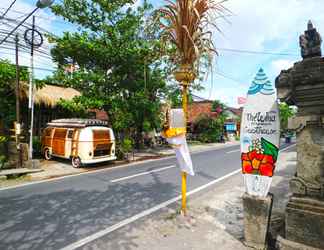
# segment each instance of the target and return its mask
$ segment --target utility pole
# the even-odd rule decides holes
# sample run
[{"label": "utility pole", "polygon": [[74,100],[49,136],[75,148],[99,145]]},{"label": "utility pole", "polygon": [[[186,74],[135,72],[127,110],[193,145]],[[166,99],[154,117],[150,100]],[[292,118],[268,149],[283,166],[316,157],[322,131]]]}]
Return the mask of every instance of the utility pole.
[{"label": "utility pole", "polygon": [[22,165],[22,158],[20,140],[21,129],[20,116],[20,85],[19,81],[20,76],[18,54],[18,46],[19,40],[18,33],[16,33],[15,40],[15,49],[16,69],[16,115],[16,121],[15,128],[16,138],[16,142],[18,153],[18,167],[19,169]]},{"label": "utility pole", "polygon": [[32,159],[33,157],[33,132],[34,112],[34,86],[33,82],[34,72],[34,62],[33,58],[34,54],[34,41],[35,21],[35,16],[33,16],[32,27],[31,43],[30,62],[29,81],[29,103],[28,108],[29,106],[30,120],[30,126],[29,155],[29,159]]}]

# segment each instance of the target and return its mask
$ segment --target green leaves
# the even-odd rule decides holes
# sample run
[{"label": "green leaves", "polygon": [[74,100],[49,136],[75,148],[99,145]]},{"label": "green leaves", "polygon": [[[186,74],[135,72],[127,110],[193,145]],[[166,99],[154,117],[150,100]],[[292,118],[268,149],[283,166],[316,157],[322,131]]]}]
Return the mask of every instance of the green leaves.
[{"label": "green leaves", "polygon": [[[15,88],[16,70],[16,66],[12,64],[6,60],[0,60],[0,117],[0,121],[3,122],[6,128],[12,127],[12,123],[15,119]],[[26,67],[20,67],[20,81],[26,81],[28,78],[28,72]]]},{"label": "green leaves", "polygon": [[162,46],[158,36],[159,28],[154,25],[146,27],[145,22],[146,16],[150,15],[151,7],[145,1],[137,10],[128,8],[129,0],[113,0],[109,1],[101,0],[64,0],[55,5],[52,9],[55,14],[63,17],[78,26],[78,31],[66,32],[60,37],[51,37],[51,41],[55,43],[52,54],[55,59],[63,68],[67,65],[75,64],[79,68],[72,73],[68,74],[62,70],[56,72],[54,77],[47,80],[77,89],[82,93],[81,97],[75,98],[73,103],[67,102],[59,103],[65,108],[78,111],[91,108],[103,108],[108,114],[109,120],[115,130],[116,134],[140,135],[142,131],[149,130],[160,127],[160,119],[159,114],[161,106],[161,96],[165,96],[167,90],[165,81],[169,65],[162,62],[161,51]]},{"label": "green leaves", "polygon": [[264,151],[264,154],[267,155],[272,155],[275,161],[277,160],[279,149],[273,144],[262,137],[261,140],[261,145]]},{"label": "green leaves", "polygon": [[279,112],[280,120],[281,130],[286,130],[288,126],[288,119],[293,116],[294,116],[296,112],[295,111],[292,107],[289,106],[285,103],[280,103],[279,106]]}]

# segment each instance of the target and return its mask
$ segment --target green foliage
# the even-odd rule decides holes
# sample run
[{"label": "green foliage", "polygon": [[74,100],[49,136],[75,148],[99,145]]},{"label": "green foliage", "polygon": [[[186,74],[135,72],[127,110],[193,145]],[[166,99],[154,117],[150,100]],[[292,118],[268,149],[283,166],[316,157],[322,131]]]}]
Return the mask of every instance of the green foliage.
[{"label": "green foliage", "polygon": [[226,109],[226,105],[222,103],[222,102],[218,100],[214,100],[212,104],[212,111],[214,112],[221,113]]},{"label": "green foliage", "polygon": [[[182,107],[182,92],[181,88],[178,83],[169,84],[166,90],[166,98],[171,105],[172,108],[175,108]],[[199,81],[192,83],[189,88],[188,98],[188,102],[189,104],[193,102],[192,91],[194,90],[196,91],[200,91],[204,89],[205,88],[201,85]]]},{"label": "green foliage", "polygon": [[134,143],[133,139],[127,137],[121,140],[118,140],[116,146],[116,156],[118,160],[123,160],[128,158],[128,154],[132,151],[134,147]]},{"label": "green foliage", "polygon": [[273,144],[262,137],[261,140],[261,145],[264,150],[264,154],[268,155],[272,155],[275,161],[277,160],[278,154],[279,149]]},{"label": "green foliage", "polygon": [[0,169],[3,168],[4,162],[5,164],[6,159],[5,154],[4,156],[3,152],[1,152],[5,142],[8,140],[7,137],[3,136],[0,136]]},{"label": "green foliage", "polygon": [[3,136],[0,136],[0,143],[3,143],[7,141],[7,137]]},{"label": "green foliage", "polygon": [[42,144],[41,146],[41,141],[40,137],[36,136],[34,136],[33,139],[33,152],[34,156],[40,156],[41,154],[41,150]]},{"label": "green foliage", "polygon": [[85,107],[86,106],[81,103],[83,102],[80,102],[78,97],[77,97],[72,100],[73,101],[65,100],[61,99],[58,103],[58,106],[62,107],[63,109],[68,111],[74,114],[75,117],[86,117],[86,114],[87,112]]},{"label": "green foliage", "polygon": [[202,142],[206,143],[207,142],[215,142],[219,141],[221,135],[222,135],[223,131],[224,121],[220,118],[213,118],[205,114],[203,114],[198,117],[194,123],[194,133],[197,134],[197,139]]},{"label": "green foliage", "polygon": [[285,130],[287,130],[288,124],[288,119],[293,116],[294,116],[296,112],[295,111],[292,107],[289,106],[285,103],[280,103],[279,105],[279,109],[280,121],[281,129],[284,133]]},{"label": "green foliage", "polygon": [[[107,112],[112,126],[116,132],[133,136],[139,143],[143,131],[147,131],[161,126],[161,121],[158,115],[161,107],[161,98],[166,96],[168,89],[165,82],[166,77],[169,73],[168,65],[161,54],[162,45],[159,39],[159,27],[155,25],[146,25],[146,16],[150,15],[153,7],[145,2],[137,9],[127,8],[126,4],[133,2],[129,0],[96,1],[80,0],[65,0],[53,6],[52,11],[57,15],[62,17],[78,26],[78,32],[64,32],[61,37],[50,37],[51,42],[56,43],[51,51],[54,59],[61,67],[49,81],[72,87],[81,91],[82,96],[74,99],[74,104],[65,102],[60,104],[71,110],[81,111],[90,108],[102,108]],[[70,74],[64,73],[63,68],[71,63],[78,65],[79,69]]]},{"label": "green foliage", "polygon": [[133,140],[129,138],[124,138],[126,139],[123,139],[121,146],[122,146],[122,150],[126,153],[132,152],[131,151],[133,148],[133,144],[134,146]]},{"label": "green foliage", "polygon": [[[7,128],[12,127],[13,122],[16,116],[15,111],[15,90],[16,70],[16,66],[12,64],[6,60],[0,60],[0,115],[0,119],[3,123],[4,127]],[[20,81],[27,81],[28,77],[28,72],[26,67],[20,67]]]}]

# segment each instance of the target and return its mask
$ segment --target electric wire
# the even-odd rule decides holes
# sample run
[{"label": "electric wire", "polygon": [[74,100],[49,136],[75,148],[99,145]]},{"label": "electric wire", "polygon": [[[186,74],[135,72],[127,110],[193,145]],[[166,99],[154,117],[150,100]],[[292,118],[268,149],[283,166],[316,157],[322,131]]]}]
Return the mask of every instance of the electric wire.
[{"label": "electric wire", "polygon": [[3,19],[8,12],[14,4],[15,4],[16,0],[13,0],[13,1],[10,5],[2,15],[0,18],[1,19]]},{"label": "electric wire", "polygon": [[275,52],[263,51],[259,51],[245,50],[241,49],[225,48],[217,48],[217,50],[224,51],[232,52],[237,53],[254,54],[269,55],[286,56],[299,56],[299,55],[291,53],[285,53]]}]

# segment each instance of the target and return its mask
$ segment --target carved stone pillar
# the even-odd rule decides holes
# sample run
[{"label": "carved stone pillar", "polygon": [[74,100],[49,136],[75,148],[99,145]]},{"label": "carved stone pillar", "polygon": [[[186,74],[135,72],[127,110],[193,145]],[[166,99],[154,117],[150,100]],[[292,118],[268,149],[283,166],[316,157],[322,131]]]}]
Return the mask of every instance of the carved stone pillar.
[{"label": "carved stone pillar", "polygon": [[[300,249],[306,249],[309,247],[324,249],[324,58],[318,57],[312,57],[296,63],[288,70],[283,70],[277,78],[276,83],[279,98],[287,103],[298,107],[298,116],[289,122],[289,127],[297,131],[297,164],[296,173],[290,182],[290,189],[293,194],[286,207],[285,216],[286,223],[285,234],[286,239],[281,244],[282,249],[296,249],[293,246],[299,245]],[[287,247],[291,241],[291,248]]]}]

